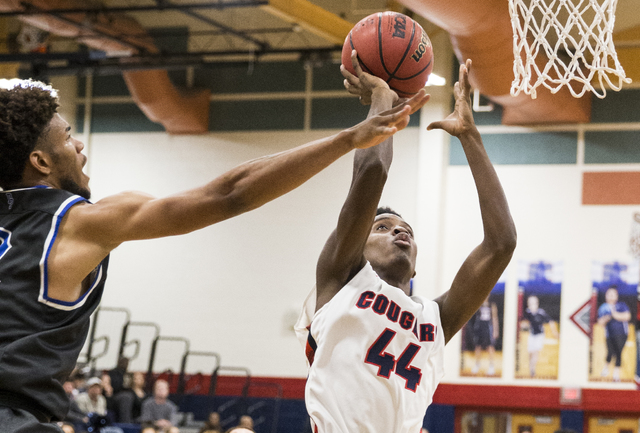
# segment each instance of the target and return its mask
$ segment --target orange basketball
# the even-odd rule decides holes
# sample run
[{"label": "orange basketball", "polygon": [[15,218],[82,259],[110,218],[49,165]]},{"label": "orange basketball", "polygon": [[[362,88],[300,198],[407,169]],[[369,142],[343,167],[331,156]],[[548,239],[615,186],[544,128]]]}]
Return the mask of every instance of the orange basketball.
[{"label": "orange basketball", "polygon": [[363,70],[384,80],[388,83],[390,88],[402,97],[411,97],[424,87],[433,67],[433,53],[431,43],[426,33],[419,24],[409,17],[400,13],[388,11],[373,14],[363,19],[354,26],[345,40],[342,52],[342,63],[350,72],[355,74],[351,61],[351,51],[355,49],[358,54],[358,59]]}]

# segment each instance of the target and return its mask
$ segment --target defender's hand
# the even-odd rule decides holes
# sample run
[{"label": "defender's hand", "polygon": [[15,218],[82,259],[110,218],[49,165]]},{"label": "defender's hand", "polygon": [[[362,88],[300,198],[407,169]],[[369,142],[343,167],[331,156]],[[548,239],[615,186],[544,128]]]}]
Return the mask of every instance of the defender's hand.
[{"label": "defender's hand", "polygon": [[351,139],[354,147],[362,149],[374,146],[384,141],[396,132],[405,128],[409,122],[409,116],[426,104],[430,97],[427,93],[425,89],[421,89],[415,96],[408,100],[403,104],[376,115],[347,130],[346,133],[352,134]]}]

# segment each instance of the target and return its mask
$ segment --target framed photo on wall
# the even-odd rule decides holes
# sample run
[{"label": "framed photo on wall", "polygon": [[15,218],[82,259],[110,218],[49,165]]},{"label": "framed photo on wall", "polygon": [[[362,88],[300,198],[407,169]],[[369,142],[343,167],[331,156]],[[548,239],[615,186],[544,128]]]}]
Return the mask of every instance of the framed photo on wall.
[{"label": "framed photo on wall", "polygon": [[515,366],[515,377],[519,379],[558,379],[559,341],[560,330],[559,325],[563,267],[561,262],[539,261],[520,261],[518,265],[518,321]]},{"label": "framed photo on wall", "polygon": [[639,269],[637,261],[627,262],[607,262],[593,261],[592,266],[591,327],[590,344],[590,358],[589,381],[633,382],[636,373],[637,359],[636,336],[637,296]]},{"label": "framed photo on wall", "polygon": [[498,281],[485,301],[475,314],[465,325],[462,330],[461,359],[460,376],[489,377],[502,377],[502,345],[504,309],[504,302],[506,274],[503,274]]}]

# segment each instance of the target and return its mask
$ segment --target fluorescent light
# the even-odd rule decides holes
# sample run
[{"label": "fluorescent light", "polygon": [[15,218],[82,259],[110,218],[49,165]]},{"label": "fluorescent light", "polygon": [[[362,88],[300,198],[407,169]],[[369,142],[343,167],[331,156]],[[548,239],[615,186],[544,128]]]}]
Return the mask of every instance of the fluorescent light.
[{"label": "fluorescent light", "polygon": [[434,73],[431,73],[426,84],[426,86],[444,86],[446,83],[446,79]]}]

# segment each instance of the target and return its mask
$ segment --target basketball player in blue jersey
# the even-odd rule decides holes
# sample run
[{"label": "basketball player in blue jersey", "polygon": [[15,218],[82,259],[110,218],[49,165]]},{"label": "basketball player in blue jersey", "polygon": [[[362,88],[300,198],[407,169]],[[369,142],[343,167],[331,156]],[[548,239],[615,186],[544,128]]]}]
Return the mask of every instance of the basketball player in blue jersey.
[{"label": "basketball player in blue jersey", "polygon": [[[470,106],[468,72],[472,62],[468,61],[460,69],[459,82],[455,84],[455,111],[445,119],[431,124],[428,129],[440,128],[460,139],[477,186],[484,229],[484,240],[466,259],[448,291],[434,301],[410,295],[410,282],[415,273],[417,249],[412,228],[400,215],[388,208],[377,209],[392,159],[392,141],[388,139],[377,147],[356,152],[351,187],[339,216],[337,227],[326,243],[317,263],[316,286],[305,303],[305,308],[296,326],[297,334],[307,339],[307,355],[311,364],[305,392],[306,404],[315,433],[419,433],[425,413],[437,385],[443,374],[443,347],[475,312],[487,297],[510,260],[516,243],[516,232],[501,185],[486,153],[474,123]],[[342,68],[347,90],[360,96],[363,102],[371,104],[370,117],[389,109],[398,99],[383,80],[362,72],[354,52],[351,59],[358,76],[351,75]]]},{"label": "basketball player in blue jersey", "polygon": [[24,81],[9,85],[5,80],[0,91],[0,188],[0,283],[0,429],[1,433],[24,432],[60,432],[59,428],[49,422],[64,419],[69,403],[62,385],[74,367],[87,334],[90,316],[100,301],[107,271],[109,252],[125,241],[177,235],[194,231],[258,207],[295,188],[350,150],[377,145],[408,124],[410,113],[420,108],[426,101],[426,94],[422,92],[406,104],[380,114],[335,135],[281,153],[247,162],[218,177],[202,187],[161,199],[135,192],[122,193],[90,204],[89,178],[81,171],[88,159],[81,153],[84,145],[70,134],[70,125],[57,113],[58,103],[54,91],[41,83]]}]

